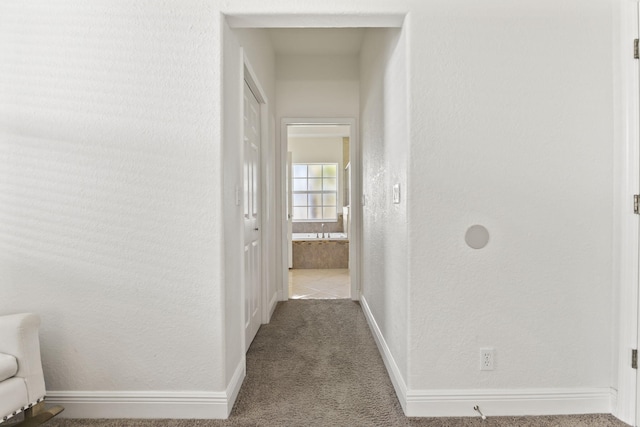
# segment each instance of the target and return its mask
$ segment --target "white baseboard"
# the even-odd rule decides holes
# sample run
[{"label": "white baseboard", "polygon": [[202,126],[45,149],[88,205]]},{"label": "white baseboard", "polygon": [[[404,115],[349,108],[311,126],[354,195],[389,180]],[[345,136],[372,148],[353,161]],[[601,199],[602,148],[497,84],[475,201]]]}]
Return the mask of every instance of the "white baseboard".
[{"label": "white baseboard", "polygon": [[206,419],[224,419],[228,417],[229,403],[225,392],[200,392],[124,391],[52,391],[47,394],[46,402],[50,404],[61,405],[66,409],[58,416],[66,418],[170,418],[183,419],[187,418]]},{"label": "white baseboard", "polygon": [[228,385],[226,390],[227,404],[227,412],[225,418],[226,420],[230,414],[238,395],[244,379],[246,375],[246,358],[243,356],[240,361],[236,368],[235,372]]},{"label": "white baseboard", "polygon": [[61,405],[66,409],[58,416],[66,418],[161,418],[184,419],[227,419],[236,399],[245,376],[245,358],[239,364],[226,390],[221,392],[175,391],[48,391],[46,402],[51,405]]},{"label": "white baseboard", "polygon": [[612,388],[610,390],[610,402],[612,416],[613,415],[617,417],[618,401],[618,393],[616,389]]},{"label": "white baseboard", "polygon": [[407,407],[405,413],[412,417],[450,417],[479,416],[473,409],[477,404],[485,416],[565,415],[572,414],[611,413],[612,393],[611,388],[594,388],[590,389],[547,389],[471,390],[409,390],[407,394]]},{"label": "white baseboard", "polygon": [[360,295],[360,303],[368,323],[373,333],[374,338],[392,382],[397,396],[405,414],[407,414],[407,402],[406,398],[407,394],[407,386],[398,366],[394,359],[381,331],[371,311],[367,301],[364,295]]},{"label": "white baseboard", "polygon": [[273,296],[270,302],[269,301],[269,305],[268,314],[269,312],[268,320],[270,321],[271,318],[275,310],[277,304],[279,300],[277,291]]},{"label": "white baseboard", "polygon": [[418,390],[408,389],[392,354],[364,296],[360,296],[360,303],[386,367],[405,415],[409,417],[471,417],[480,416],[472,408],[477,405],[486,416],[558,415],[566,414],[611,413],[617,398],[615,390],[608,388],[549,389],[463,390]]}]

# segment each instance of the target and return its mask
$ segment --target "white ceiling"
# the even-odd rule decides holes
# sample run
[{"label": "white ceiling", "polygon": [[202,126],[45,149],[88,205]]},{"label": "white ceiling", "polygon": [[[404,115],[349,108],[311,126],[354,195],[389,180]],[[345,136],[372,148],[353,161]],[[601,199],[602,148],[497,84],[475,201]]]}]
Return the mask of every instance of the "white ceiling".
[{"label": "white ceiling", "polygon": [[364,38],[364,28],[273,28],[266,30],[269,32],[274,49],[277,55],[358,55]]}]

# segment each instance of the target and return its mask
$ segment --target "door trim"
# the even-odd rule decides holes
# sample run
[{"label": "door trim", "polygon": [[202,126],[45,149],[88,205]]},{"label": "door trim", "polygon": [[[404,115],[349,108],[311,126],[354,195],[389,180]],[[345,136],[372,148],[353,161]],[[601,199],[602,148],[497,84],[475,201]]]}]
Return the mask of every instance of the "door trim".
[{"label": "door trim", "polygon": [[613,282],[615,301],[613,318],[617,337],[613,363],[616,368],[612,373],[617,376],[617,400],[612,406],[612,413],[627,424],[636,425],[638,418],[637,411],[640,407],[637,402],[638,390],[637,372],[631,368],[631,349],[637,348],[639,327],[638,328],[639,244],[639,217],[633,214],[633,194],[640,194],[640,136],[638,131],[640,110],[639,105],[640,92],[638,62],[632,55],[633,39],[638,37],[638,1],[622,0],[614,10],[614,71],[616,79],[614,85],[614,127],[615,133],[614,156],[614,234],[613,257],[614,267]]},{"label": "door trim", "polygon": [[[361,277],[362,207],[361,202],[362,186],[361,153],[357,120],[353,118],[281,118],[281,124],[280,141],[281,165],[286,165],[286,160],[288,143],[287,138],[287,126],[295,124],[312,124],[350,125],[350,143],[349,150],[352,178],[350,192],[351,235],[349,241],[350,278],[351,284],[351,299],[359,302],[361,293]],[[283,225],[287,222],[286,211],[286,174],[285,167],[280,168],[279,174],[281,182],[280,186],[281,190],[280,211],[284,212]],[[284,260],[283,267],[288,266],[288,248],[287,227],[283,226],[281,235],[278,241],[280,246],[278,250]],[[288,275],[285,273],[279,288],[280,300],[285,301],[289,298]]]}]

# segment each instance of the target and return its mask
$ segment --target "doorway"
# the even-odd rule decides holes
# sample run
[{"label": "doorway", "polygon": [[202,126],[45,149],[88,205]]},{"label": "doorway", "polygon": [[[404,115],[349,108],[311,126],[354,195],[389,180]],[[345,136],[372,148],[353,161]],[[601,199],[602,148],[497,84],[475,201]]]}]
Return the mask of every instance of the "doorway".
[{"label": "doorway", "polygon": [[350,250],[350,196],[351,180],[350,167],[351,125],[328,123],[289,123],[286,127],[287,153],[288,159],[286,167],[286,196],[288,255],[288,298],[293,299],[340,299],[351,298]]},{"label": "doorway", "polygon": [[[350,185],[346,194],[349,198],[348,226],[349,244],[348,254],[349,298],[359,301],[361,293],[362,207],[365,200],[362,196],[360,130],[359,118],[362,112],[360,53],[361,44],[379,32],[369,27],[403,27],[404,15],[376,19],[375,26],[366,20],[348,19],[341,23],[342,17],[330,16],[328,21],[317,22],[314,28],[296,28],[275,22],[278,16],[254,17],[249,22],[241,16],[225,15],[223,30],[225,79],[223,111],[227,112],[224,125],[225,187],[225,198],[237,206],[225,205],[227,210],[241,213],[244,204],[238,196],[243,188],[241,154],[236,133],[243,128],[232,118],[243,110],[236,102],[238,92],[238,68],[250,61],[250,69],[264,90],[265,102],[262,125],[263,140],[261,160],[263,184],[262,251],[262,323],[268,323],[277,302],[289,299],[289,253],[286,210],[286,167],[287,161],[286,128],[287,124],[349,126],[349,163]],[[233,242],[242,216],[227,216],[226,238],[225,297],[228,336],[227,355],[229,361],[239,360],[232,338],[251,310],[246,308],[245,291],[234,284],[243,281],[246,262],[243,250]],[[286,42],[308,36],[315,42],[306,44],[302,53],[293,50],[299,45],[282,43],[288,52],[277,52],[272,31],[277,31]],[[324,31],[332,33],[340,32],[340,43],[327,43]],[[366,73],[384,70],[385,58],[365,69]],[[375,103],[382,109],[382,99],[375,98]],[[230,361],[228,369],[231,374],[235,365]],[[372,88],[366,85],[364,94],[368,95]],[[316,17],[306,23],[313,27]],[[384,286],[382,275],[379,285]]]},{"label": "doorway", "polygon": [[281,151],[287,158],[282,172],[284,187],[283,196],[287,222],[286,232],[283,238],[283,258],[287,261],[282,292],[286,299],[333,299],[344,298],[359,299],[360,208],[352,202],[360,187],[359,149],[355,119],[346,118],[283,118],[281,125]]},{"label": "doorway", "polygon": [[[232,42],[236,40],[252,63],[268,99],[274,101],[266,111],[265,133],[262,148],[263,206],[262,236],[263,250],[263,323],[268,323],[277,302],[289,300],[289,226],[293,226],[287,215],[287,206],[309,209],[309,205],[288,201],[287,174],[293,179],[293,171],[288,168],[288,126],[349,126],[349,165],[346,178],[336,184],[336,189],[348,182],[349,186],[342,196],[348,198],[347,230],[349,244],[348,264],[349,298],[360,301],[366,316],[375,326],[375,320],[363,289],[384,304],[384,297],[391,294],[396,301],[406,301],[406,270],[401,267],[406,257],[402,251],[395,251],[397,261],[391,271],[386,270],[386,245],[363,245],[363,238],[372,239],[383,244],[387,235],[384,227],[392,225],[386,217],[374,224],[384,226],[372,229],[370,220],[382,206],[401,221],[407,216],[405,206],[390,206],[384,198],[387,181],[406,183],[404,173],[407,169],[404,155],[408,143],[405,108],[408,104],[405,91],[407,73],[403,27],[405,15],[377,16],[372,22],[369,17],[323,16],[302,16],[295,14],[284,18],[277,15],[225,16],[224,39],[229,46],[223,62],[227,66],[230,85],[223,86],[229,93],[222,108],[233,116],[241,110],[234,103],[237,90],[234,70],[242,61],[232,53]],[[228,280],[225,288],[228,376],[233,374],[232,368],[239,355],[233,347],[238,321],[244,318],[244,301],[233,281]],[[226,189],[228,193],[238,188],[240,169],[236,158],[230,158],[224,170],[230,175]],[[406,317],[395,311],[384,321],[391,329],[406,328]],[[235,154],[238,139],[225,137],[226,152]],[[240,127],[231,120],[223,129],[231,135]],[[363,164],[367,165],[367,196],[363,194]],[[225,278],[235,273],[236,262],[226,265]],[[362,284],[366,276],[366,288]]]}]

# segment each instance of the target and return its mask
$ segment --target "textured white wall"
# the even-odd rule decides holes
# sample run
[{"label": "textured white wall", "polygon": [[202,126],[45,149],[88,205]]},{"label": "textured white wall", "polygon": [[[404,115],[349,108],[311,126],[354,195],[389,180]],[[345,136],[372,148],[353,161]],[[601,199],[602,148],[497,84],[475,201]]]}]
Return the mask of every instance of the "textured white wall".
[{"label": "textured white wall", "polygon": [[[434,0],[412,10],[410,38],[420,44],[411,51],[411,148],[409,196],[411,292],[410,329],[410,385],[412,389],[536,388],[609,387],[612,382],[612,137],[612,33],[611,1],[551,1],[490,1],[455,3]],[[486,225],[492,237],[487,248],[473,251],[463,242],[466,228],[476,223]],[[491,372],[479,372],[479,347],[496,347],[496,370]]]},{"label": "textured white wall", "polygon": [[[243,207],[236,205],[236,190],[243,188],[242,167],[223,168],[223,202],[221,206],[223,213],[223,238],[221,243],[224,259],[222,267],[224,280],[224,358],[225,382],[229,382],[244,357],[244,317],[241,309],[244,305],[243,286],[243,271],[244,267],[243,256]],[[242,144],[237,143],[243,139],[243,99],[240,95],[244,92],[243,77],[243,61],[242,52],[236,36],[226,22],[222,20],[222,35],[223,43],[222,62],[223,66],[222,75],[222,127],[223,131],[222,148],[222,157],[224,165],[243,165]]]},{"label": "textured white wall", "polygon": [[[407,381],[409,288],[408,275],[409,264],[406,250],[408,245],[407,226],[407,169],[409,150],[406,74],[406,41],[400,29],[369,29],[365,35],[361,56],[361,85],[360,94],[361,116],[361,138],[363,173],[363,192],[366,196],[366,204],[363,208],[362,259],[362,293],[367,302],[405,382]],[[400,204],[392,204],[392,186],[399,183],[401,190]]]},{"label": "textured white wall", "polygon": [[221,390],[226,386],[222,370],[222,306],[220,289],[221,245],[221,194],[220,151],[219,98],[216,17],[208,1],[168,1],[161,6],[147,1],[95,3],[76,1],[51,2],[34,0],[0,2],[0,238],[0,313],[33,311],[42,315],[42,352],[48,390]]},{"label": "textured white wall", "polygon": [[359,114],[358,100],[359,96],[359,75],[358,60],[356,56],[277,56],[276,69],[277,113],[279,117],[334,117],[357,118]]}]

